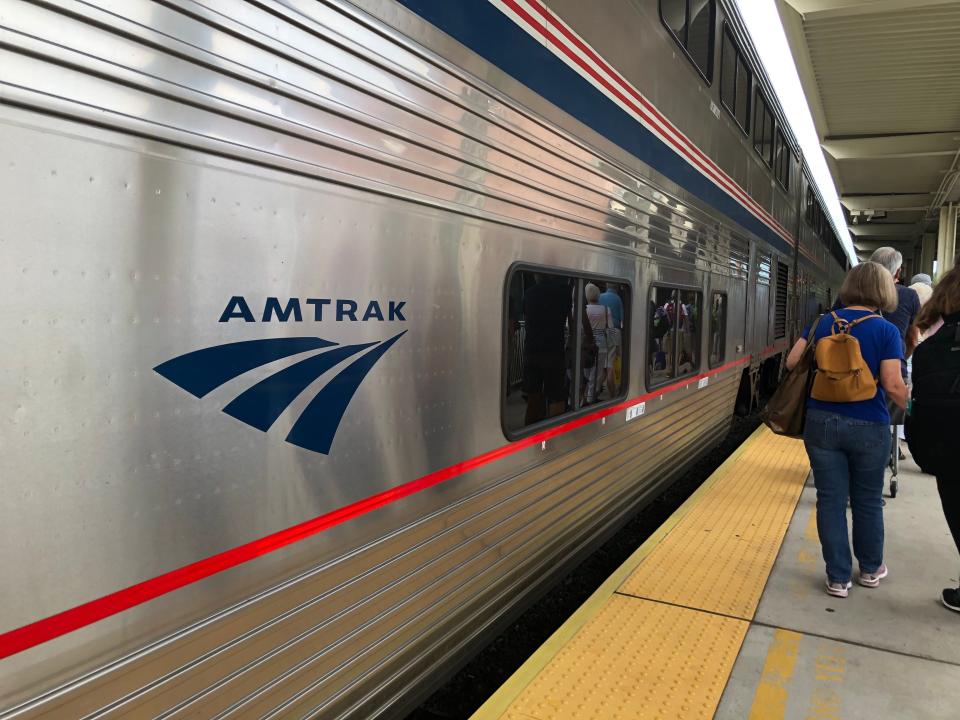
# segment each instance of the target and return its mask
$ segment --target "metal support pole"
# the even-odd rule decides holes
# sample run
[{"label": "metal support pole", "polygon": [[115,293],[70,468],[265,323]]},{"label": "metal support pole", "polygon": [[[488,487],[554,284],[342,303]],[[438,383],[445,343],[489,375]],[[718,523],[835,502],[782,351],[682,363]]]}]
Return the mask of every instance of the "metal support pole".
[{"label": "metal support pole", "polygon": [[952,203],[940,209],[940,218],[937,251],[937,280],[954,267],[956,253],[957,213],[958,207]]},{"label": "metal support pole", "polygon": [[925,273],[933,277],[933,265],[937,249],[937,236],[932,233],[925,233],[922,238],[921,260],[918,272]]}]

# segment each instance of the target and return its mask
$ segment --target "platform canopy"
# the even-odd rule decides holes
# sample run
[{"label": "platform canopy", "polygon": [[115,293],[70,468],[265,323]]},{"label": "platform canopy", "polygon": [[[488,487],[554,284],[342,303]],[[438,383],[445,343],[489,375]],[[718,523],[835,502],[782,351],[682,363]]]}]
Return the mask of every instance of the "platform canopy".
[{"label": "platform canopy", "polygon": [[930,271],[943,206],[960,198],[960,0],[777,0],[778,8],[830,170],[846,212],[859,258],[866,259],[878,246],[891,245],[903,251],[907,269]]}]

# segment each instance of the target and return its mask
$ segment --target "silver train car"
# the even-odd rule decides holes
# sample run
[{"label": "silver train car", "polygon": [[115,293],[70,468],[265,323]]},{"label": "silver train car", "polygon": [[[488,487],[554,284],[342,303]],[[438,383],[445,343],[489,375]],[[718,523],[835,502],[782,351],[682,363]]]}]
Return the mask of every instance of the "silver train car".
[{"label": "silver train car", "polygon": [[775,377],[790,340],[838,285],[847,263],[738,15],[724,0],[162,0],[0,0],[0,325],[4,338],[0,376],[0,533],[0,718],[367,718],[400,716],[588,550],[725,434],[733,413]]}]

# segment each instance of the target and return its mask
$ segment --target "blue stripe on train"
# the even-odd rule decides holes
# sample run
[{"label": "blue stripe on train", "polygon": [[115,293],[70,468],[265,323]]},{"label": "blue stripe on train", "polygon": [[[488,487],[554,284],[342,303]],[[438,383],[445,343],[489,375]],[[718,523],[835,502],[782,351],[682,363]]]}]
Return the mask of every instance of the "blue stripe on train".
[{"label": "blue stripe on train", "polygon": [[396,0],[402,4],[594,130],[786,254],[793,254],[790,245],[766,225],[693,167],[683,158],[579,74],[554,55],[487,0]]}]

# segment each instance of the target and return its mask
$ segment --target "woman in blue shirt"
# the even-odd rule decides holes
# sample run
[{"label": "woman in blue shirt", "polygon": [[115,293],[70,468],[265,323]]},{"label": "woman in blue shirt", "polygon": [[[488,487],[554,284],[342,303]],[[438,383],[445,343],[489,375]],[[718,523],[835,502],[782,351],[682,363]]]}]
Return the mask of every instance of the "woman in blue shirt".
[{"label": "woman in blue shirt", "polygon": [[[845,598],[851,585],[852,562],[847,530],[846,510],[848,498],[852,509],[853,551],[859,563],[859,583],[867,587],[876,587],[889,572],[883,561],[884,532],[882,510],[882,497],[885,469],[891,446],[890,419],[886,401],[888,395],[898,407],[906,407],[907,390],[901,375],[902,341],[897,327],[881,317],[872,317],[854,325],[849,332],[859,341],[861,355],[879,385],[872,399],[855,402],[828,402],[808,398],[804,437],[817,491],[817,526],[826,568],[828,594]],[[883,310],[892,311],[897,306],[897,294],[892,276],[879,263],[867,262],[856,266],[847,274],[839,294],[845,307],[834,312],[845,321],[852,322]],[[786,362],[787,369],[792,369],[798,362],[807,344],[807,331],[791,350]],[[818,322],[813,342],[830,334],[835,319],[828,312]]]}]

